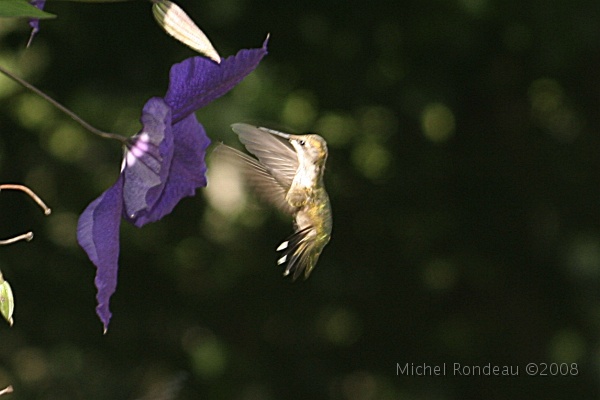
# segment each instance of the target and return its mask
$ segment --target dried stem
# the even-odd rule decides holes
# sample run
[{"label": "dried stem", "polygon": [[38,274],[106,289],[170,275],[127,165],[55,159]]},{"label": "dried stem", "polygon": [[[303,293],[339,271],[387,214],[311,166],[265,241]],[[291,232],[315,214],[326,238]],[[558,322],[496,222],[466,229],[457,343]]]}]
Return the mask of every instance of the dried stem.
[{"label": "dried stem", "polygon": [[42,201],[40,197],[35,194],[32,190],[27,187],[23,185],[15,184],[0,184],[0,190],[16,190],[21,191],[25,193],[35,201],[43,210],[45,215],[51,214],[51,209]]},{"label": "dried stem", "polygon": [[33,232],[28,232],[8,239],[2,240],[0,240],[0,245],[6,245],[14,243],[22,240],[29,241],[33,239]]},{"label": "dried stem", "polygon": [[10,385],[5,388],[1,390],[0,391],[0,396],[6,394],[12,393],[13,391],[13,387]]},{"label": "dried stem", "polygon": [[[32,190],[27,187],[23,185],[15,184],[0,184],[0,190],[14,190],[21,191],[25,193],[35,201],[43,210],[45,215],[49,215],[51,213],[51,209],[42,201],[40,197],[35,194]],[[0,245],[6,245],[14,243],[23,240],[29,241],[33,239],[33,232],[29,232],[4,240],[0,240]]]}]

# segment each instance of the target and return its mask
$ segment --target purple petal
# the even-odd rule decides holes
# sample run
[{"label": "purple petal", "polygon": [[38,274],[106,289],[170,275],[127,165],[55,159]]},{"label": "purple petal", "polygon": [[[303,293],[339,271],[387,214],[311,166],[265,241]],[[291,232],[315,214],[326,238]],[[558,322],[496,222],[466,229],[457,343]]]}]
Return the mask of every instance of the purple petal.
[{"label": "purple petal", "polygon": [[111,295],[116,291],[119,253],[119,232],[123,203],[122,199],[123,185],[123,178],[121,175],[116,183],[90,204],[80,216],[77,231],[77,237],[80,245],[97,268],[95,282],[97,289],[97,306],[96,311],[103,324],[106,333],[111,316],[109,308],[109,302]]},{"label": "purple petal", "polygon": [[160,98],[152,98],[145,105],[142,114],[141,120],[143,127],[141,132],[131,138],[125,158],[123,195],[124,199],[124,218],[135,219],[141,213],[146,213],[153,208],[162,193],[168,177],[174,150],[173,137],[171,127],[171,114],[169,106]]},{"label": "purple petal", "polygon": [[30,0],[29,3],[35,7],[41,10],[43,10],[46,0]]},{"label": "purple petal", "polygon": [[204,57],[195,57],[189,58],[180,63],[176,64],[171,68],[169,86],[164,100],[173,109],[173,123],[181,120],[229,91],[257,67],[262,58],[267,54],[267,38],[260,49],[241,50],[234,56],[230,56],[218,64]]},{"label": "purple petal", "polygon": [[[32,40],[39,30],[39,19],[35,18],[33,18],[29,20],[29,24],[32,29],[32,30],[27,46],[31,45]],[[41,10],[44,8],[46,0],[30,0],[29,3],[37,8]]]},{"label": "purple petal", "polygon": [[168,177],[160,197],[151,209],[141,211],[133,218],[125,217],[128,221],[139,227],[158,220],[170,213],[180,200],[184,197],[194,195],[197,188],[206,186],[206,174],[205,154],[210,142],[202,126],[197,120],[194,113],[173,126],[174,152]]}]

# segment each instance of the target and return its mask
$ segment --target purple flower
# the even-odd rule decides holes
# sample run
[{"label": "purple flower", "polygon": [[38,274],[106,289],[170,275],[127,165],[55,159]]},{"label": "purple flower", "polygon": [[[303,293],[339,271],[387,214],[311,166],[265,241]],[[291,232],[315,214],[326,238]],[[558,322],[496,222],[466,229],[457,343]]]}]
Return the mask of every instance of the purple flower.
[{"label": "purple flower", "polygon": [[[39,30],[39,19],[37,18],[33,18],[29,20],[29,24],[32,29],[32,30],[27,46],[31,45],[32,40]],[[46,0],[30,0],[29,3],[37,8],[41,10],[44,8]]]},{"label": "purple flower", "polygon": [[206,165],[204,161],[205,152],[210,142],[203,128],[194,115],[195,111],[228,92],[255,68],[267,52],[265,42],[262,48],[241,51],[218,64],[203,57],[189,58],[171,68],[168,90],[164,98],[152,98],[144,106],[141,119],[143,127],[139,133],[129,139],[120,174],[115,184],[89,205],[79,219],[77,236],[80,244],[96,267],[97,306],[96,310],[106,332],[111,316],[109,301],[116,289],[119,251],[119,233],[121,217],[138,227],[158,220],[170,213],[183,197],[194,195],[197,188],[206,186]]}]

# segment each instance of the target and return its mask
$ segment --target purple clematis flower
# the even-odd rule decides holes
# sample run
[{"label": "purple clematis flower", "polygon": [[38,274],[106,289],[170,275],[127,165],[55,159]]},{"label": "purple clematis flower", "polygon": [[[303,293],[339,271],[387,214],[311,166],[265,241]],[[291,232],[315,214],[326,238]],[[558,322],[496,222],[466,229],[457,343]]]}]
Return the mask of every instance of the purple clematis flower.
[{"label": "purple clematis flower", "polygon": [[90,204],[80,216],[77,233],[78,241],[96,267],[97,306],[96,310],[106,332],[111,316],[109,301],[116,289],[119,251],[119,234],[121,217],[138,227],[158,220],[170,213],[183,197],[194,195],[197,188],[206,186],[206,165],[204,161],[205,152],[210,142],[202,126],[197,120],[194,112],[229,91],[255,69],[267,52],[265,41],[262,48],[239,51],[236,55],[226,58],[219,64],[202,57],[189,58],[171,68],[168,90],[164,98],[155,97],[149,100],[143,108],[141,120],[143,127],[139,133],[129,139],[120,174],[115,184]]},{"label": "purple clematis flower", "polygon": [[[32,29],[32,30],[27,46],[31,45],[32,40],[39,30],[39,19],[35,18],[33,18],[29,20],[29,24]],[[46,0],[30,0],[29,3],[37,8],[41,10],[44,8]]]}]

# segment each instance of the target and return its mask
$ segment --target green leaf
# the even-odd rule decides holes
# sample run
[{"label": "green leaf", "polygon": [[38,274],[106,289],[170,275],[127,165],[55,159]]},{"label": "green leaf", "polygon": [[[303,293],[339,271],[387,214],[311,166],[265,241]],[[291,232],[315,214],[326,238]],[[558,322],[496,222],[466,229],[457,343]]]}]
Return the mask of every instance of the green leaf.
[{"label": "green leaf", "polygon": [[0,17],[16,17],[33,18],[44,19],[55,18],[56,15],[45,12],[37,8],[30,4],[25,0],[0,0]]},{"label": "green leaf", "polygon": [[13,321],[12,317],[14,309],[14,299],[12,290],[8,282],[4,280],[0,272],[0,312],[4,318],[8,321],[11,326],[13,325]]}]

